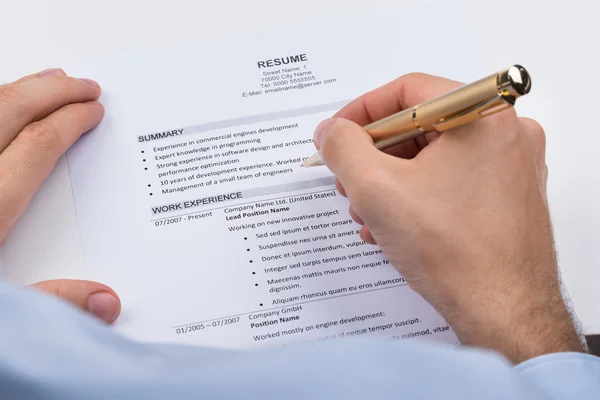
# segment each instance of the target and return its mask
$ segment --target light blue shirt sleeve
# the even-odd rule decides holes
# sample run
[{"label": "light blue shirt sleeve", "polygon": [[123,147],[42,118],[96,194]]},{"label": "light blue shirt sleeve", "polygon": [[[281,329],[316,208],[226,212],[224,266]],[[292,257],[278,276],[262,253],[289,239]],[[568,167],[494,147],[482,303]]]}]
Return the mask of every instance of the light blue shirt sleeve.
[{"label": "light blue shirt sleeve", "polygon": [[59,300],[25,289],[19,289],[0,282],[0,398],[9,400],[120,399],[290,399],[524,399],[600,399],[600,359],[586,354],[558,354],[539,357],[515,367],[495,353],[474,349],[456,350],[439,345],[417,341],[341,340],[310,343],[262,350],[234,351],[181,346],[138,343],[118,335],[110,328]]}]

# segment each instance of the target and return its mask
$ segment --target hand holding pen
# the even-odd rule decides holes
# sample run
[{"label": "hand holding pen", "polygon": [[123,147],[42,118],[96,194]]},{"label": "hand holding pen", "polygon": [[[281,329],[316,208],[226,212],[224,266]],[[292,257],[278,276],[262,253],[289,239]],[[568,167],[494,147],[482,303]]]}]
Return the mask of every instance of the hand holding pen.
[{"label": "hand holding pen", "polygon": [[[514,65],[507,69],[491,75],[468,85],[464,85],[427,101],[401,110],[394,114],[372,122],[364,127],[365,131],[372,137],[376,148],[383,150],[430,132],[441,132],[455,128],[494,114],[515,105],[516,99],[529,93],[531,86],[531,78],[526,69],[519,65]],[[315,154],[304,162],[301,166],[310,167],[324,164],[320,156]]]},{"label": "hand holding pen", "polygon": [[[497,350],[516,362],[554,351],[579,351],[581,347],[573,322],[561,296],[551,224],[546,196],[545,134],[539,124],[530,119],[517,117],[513,106],[515,98],[528,92],[530,84],[518,67],[467,86],[446,79],[420,74],[404,76],[357,99],[317,127],[313,140],[324,163],[335,174],[338,191],[349,199],[351,217],[362,226],[361,236],[367,243],[378,244],[387,258],[414,289],[444,316],[463,344],[479,346]],[[315,156],[308,164],[319,165],[319,159]]]}]

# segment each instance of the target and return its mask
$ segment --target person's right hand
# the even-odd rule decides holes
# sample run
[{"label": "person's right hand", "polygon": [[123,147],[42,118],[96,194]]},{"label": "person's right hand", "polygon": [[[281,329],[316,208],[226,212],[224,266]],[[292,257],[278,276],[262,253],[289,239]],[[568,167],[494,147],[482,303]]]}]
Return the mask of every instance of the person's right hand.
[{"label": "person's right hand", "polygon": [[403,77],[359,98],[317,127],[314,140],[326,164],[335,175],[340,192],[350,199],[352,217],[363,226],[361,237],[366,241],[380,246],[385,255],[412,287],[434,306],[449,323],[463,344],[481,346],[502,352],[515,363],[546,353],[583,350],[573,321],[561,295],[551,223],[546,196],[545,133],[534,120],[521,118],[511,109],[455,130],[410,141],[386,152],[378,151],[361,126],[442,94],[457,87],[460,83],[421,74],[412,74]]}]

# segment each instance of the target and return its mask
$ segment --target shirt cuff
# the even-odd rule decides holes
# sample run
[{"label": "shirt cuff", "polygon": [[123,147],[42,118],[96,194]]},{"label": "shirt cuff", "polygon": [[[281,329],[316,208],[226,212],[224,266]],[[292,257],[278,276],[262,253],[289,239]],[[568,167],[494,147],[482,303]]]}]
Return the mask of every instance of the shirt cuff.
[{"label": "shirt cuff", "polygon": [[553,399],[574,399],[583,400],[592,399],[596,400],[600,399],[600,358],[590,354],[565,352],[545,355],[528,360],[516,366],[516,370],[529,381],[535,384],[541,391],[546,393]]}]

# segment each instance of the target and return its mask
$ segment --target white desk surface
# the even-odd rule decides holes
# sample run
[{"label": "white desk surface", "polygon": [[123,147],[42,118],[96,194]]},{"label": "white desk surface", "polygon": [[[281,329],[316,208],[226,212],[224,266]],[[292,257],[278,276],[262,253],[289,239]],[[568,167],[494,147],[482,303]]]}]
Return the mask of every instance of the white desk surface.
[{"label": "white desk surface", "polygon": [[[600,58],[597,51],[600,32],[596,20],[600,6],[592,1],[505,0],[501,2],[486,0],[455,0],[457,13],[466,13],[486,51],[480,55],[486,67],[492,71],[513,63],[520,63],[530,70],[533,77],[533,90],[530,98],[519,106],[520,114],[536,118],[546,128],[549,175],[549,192],[560,264],[565,284],[585,333],[600,333],[600,166],[600,131],[597,121],[600,87],[597,72],[600,68]],[[92,2],[74,0],[34,1],[0,0],[0,82],[50,67],[60,67],[62,55],[77,54],[81,57],[98,57],[112,50],[171,43],[182,38],[214,38],[254,30],[267,31],[292,25],[301,28],[304,21],[320,21],[352,15],[359,21],[362,8],[380,5],[401,4],[403,0],[308,0],[293,2],[270,0],[169,1],[111,0]],[[62,159],[3,248],[4,273],[8,278],[24,283],[60,277],[80,277],[83,273],[77,228],[66,161]],[[408,15],[398,18],[398,51],[405,51],[410,57],[410,47],[418,44],[419,32],[403,32],[401,19],[412,17]],[[461,28],[452,26],[452,15],[448,15],[449,26],[429,26],[423,15],[423,29],[440,31],[440,46],[461,46],[461,43],[444,43],[444,30]]]}]

